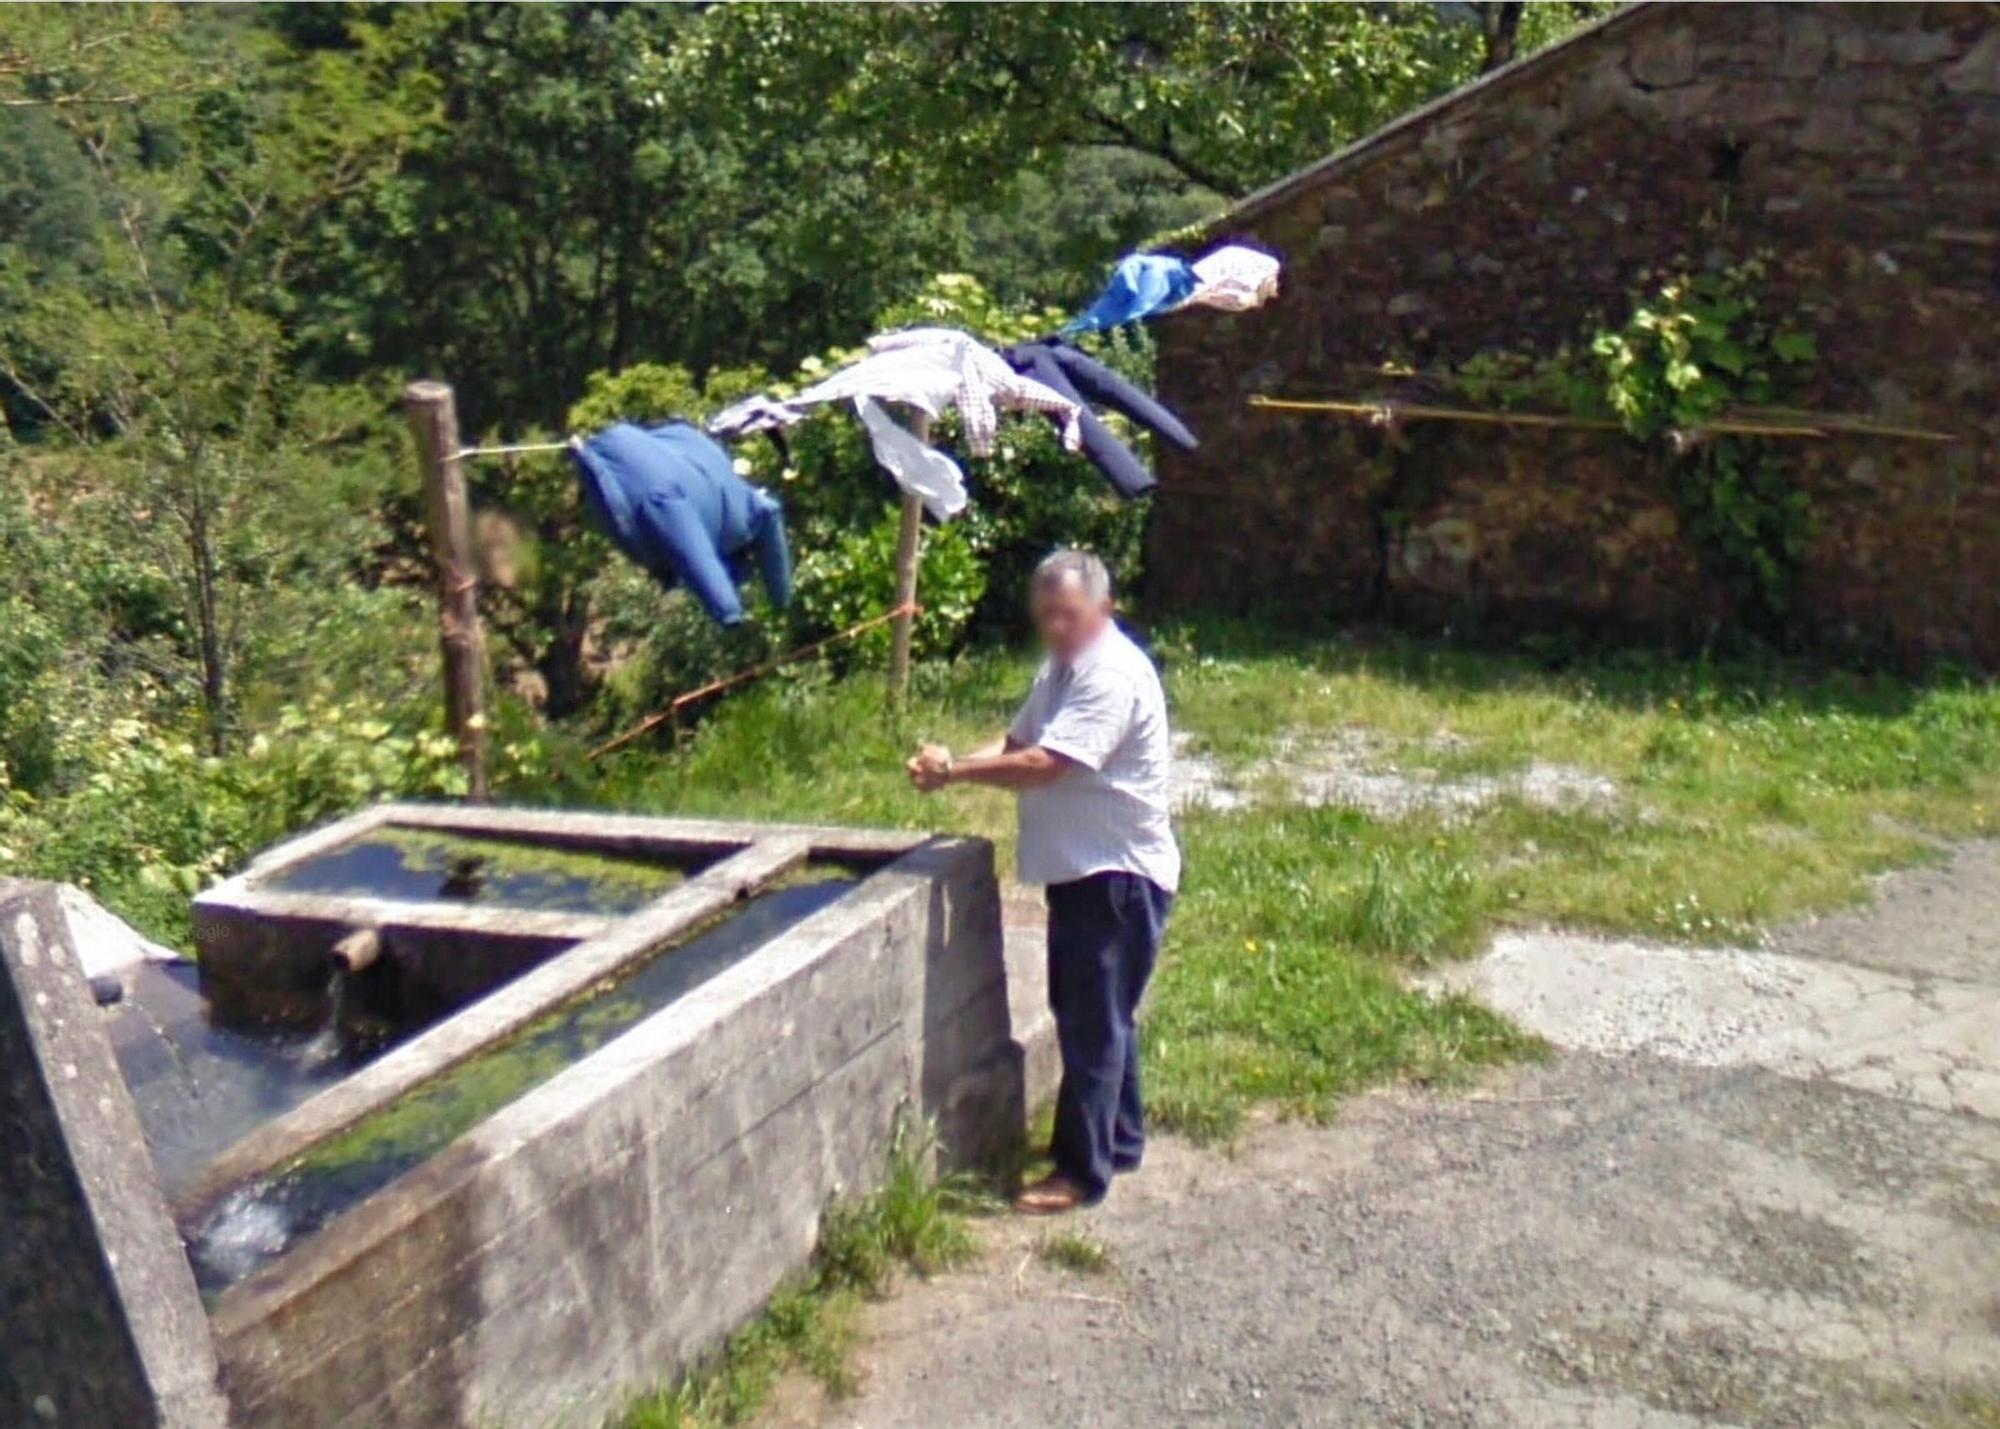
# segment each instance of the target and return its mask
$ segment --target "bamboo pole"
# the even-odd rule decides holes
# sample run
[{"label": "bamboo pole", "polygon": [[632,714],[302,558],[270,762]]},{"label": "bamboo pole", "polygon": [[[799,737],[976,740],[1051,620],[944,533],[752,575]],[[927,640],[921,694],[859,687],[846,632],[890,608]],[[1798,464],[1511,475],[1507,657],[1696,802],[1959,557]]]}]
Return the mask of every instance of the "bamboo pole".
[{"label": "bamboo pole", "polygon": [[[1538,413],[1475,410],[1405,402],[1394,399],[1331,400],[1282,399],[1252,394],[1247,404],[1260,409],[1346,416],[1364,419],[1375,425],[1388,426],[1407,420],[1439,420],[1484,425],[1623,432],[1623,426],[1615,421]],[[1729,413],[1695,427],[1675,430],[1671,435],[1677,444],[1688,447],[1714,435],[1743,435],[1770,438],[1825,439],[1838,433],[1938,443],[1954,443],[1958,437],[1950,433],[1889,425],[1843,415],[1773,409],[1767,414]]]},{"label": "bamboo pole", "polygon": [[1283,399],[1254,395],[1248,399],[1250,406],[1266,409],[1364,417],[1383,426],[1399,419],[1433,420],[1455,420],[1482,424],[1613,431],[1624,430],[1618,423],[1606,420],[1566,417],[1532,413],[1494,413],[1407,403],[1387,399],[1356,401],[1337,400],[1315,401]]},{"label": "bamboo pole", "polygon": [[[889,698],[892,705],[901,703],[907,692],[912,650],[921,558],[922,506],[920,498],[906,491],[902,497],[901,520],[896,558],[895,607],[901,612],[893,623],[889,683]],[[930,437],[930,418],[919,411],[912,422],[912,433],[919,442],[928,444]]]},{"label": "bamboo pole", "polygon": [[404,399],[422,470],[429,532],[437,571],[440,639],[444,670],[447,724],[457,741],[467,776],[468,798],[484,803],[489,795],[486,764],[487,724],[483,709],[484,645],[477,607],[477,576],[472,543],[469,501],[460,460],[461,451],[454,395],[449,385],[435,381],[417,381],[406,386]]}]

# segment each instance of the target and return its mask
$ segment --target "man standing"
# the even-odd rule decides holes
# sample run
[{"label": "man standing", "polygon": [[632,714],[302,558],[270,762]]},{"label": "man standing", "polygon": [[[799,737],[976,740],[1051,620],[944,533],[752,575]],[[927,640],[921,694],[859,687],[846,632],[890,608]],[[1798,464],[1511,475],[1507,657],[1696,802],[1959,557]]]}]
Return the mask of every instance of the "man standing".
[{"label": "man standing", "polygon": [[1051,1152],[1056,1172],[1022,1193],[1018,1206],[1034,1213],[1055,1213],[1102,1199],[1114,1174],[1138,1169],[1144,1145],[1136,1015],[1178,887],[1181,858],[1170,827],[1168,796],[1170,743],[1163,691],[1151,661],[1112,621],[1109,572],[1094,554],[1059,550],[1036,567],[1030,590],[1032,614],[1049,656],[1005,737],[963,757],[929,744],[907,763],[912,782],[927,793],[956,782],[1010,789],[1019,795],[1019,875],[1024,882],[1047,884],[1049,985],[1063,1065]]}]

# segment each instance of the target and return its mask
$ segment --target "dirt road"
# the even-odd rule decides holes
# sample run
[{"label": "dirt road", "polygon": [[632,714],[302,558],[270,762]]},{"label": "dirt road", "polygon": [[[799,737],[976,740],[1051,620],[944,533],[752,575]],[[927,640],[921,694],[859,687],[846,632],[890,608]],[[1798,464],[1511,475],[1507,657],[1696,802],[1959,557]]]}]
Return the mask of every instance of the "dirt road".
[{"label": "dirt road", "polygon": [[1227,1155],[1166,1140],[1104,1207],[1067,1223],[1109,1249],[1103,1274],[1062,1269],[1035,1251],[1047,1223],[998,1220],[976,1267],[904,1289],[867,1313],[860,1392],[835,1404],[791,1388],[773,1415],[778,1424],[894,1429],[1261,1425],[1667,1429],[1693,1425],[1995,1429],[2000,1410],[2000,847],[1976,846],[1941,868],[1891,877],[1870,910],[1785,930],[1767,948],[1696,953],[1551,936],[1539,945],[1513,940],[1451,974],[1564,1048],[1547,1064],[1510,1070],[1461,1095],[1400,1089],[1355,1100],[1332,1128],[1267,1125]]}]

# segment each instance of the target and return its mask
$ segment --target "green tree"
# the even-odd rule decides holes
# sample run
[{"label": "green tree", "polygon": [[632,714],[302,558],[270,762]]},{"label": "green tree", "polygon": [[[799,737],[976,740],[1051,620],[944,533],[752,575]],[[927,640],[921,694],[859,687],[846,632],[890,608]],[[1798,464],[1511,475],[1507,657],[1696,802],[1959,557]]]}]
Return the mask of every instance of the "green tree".
[{"label": "green tree", "polygon": [[855,61],[839,6],[806,25],[821,42],[767,53],[759,16],[675,6],[400,7],[355,13],[338,44],[370,58],[381,84],[436,97],[404,162],[327,237],[344,271],[338,321],[319,321],[309,335],[309,355],[326,370],[345,373],[380,362],[453,380],[470,425],[559,426],[589,373],[642,360],[678,363],[701,373],[714,366],[789,359],[863,325],[874,311],[958,250],[942,200],[911,195],[887,181],[868,136],[837,128],[814,100],[814,53],[830,49]]},{"label": "green tree", "polygon": [[326,436],[294,418],[301,396],[291,370],[285,281],[287,266],[319,212],[395,158],[398,131],[361,116],[339,119],[340,77],[325,64],[291,65],[266,50],[266,36],[188,9],[56,7],[8,16],[0,53],[0,106],[57,128],[83,160],[87,195],[70,206],[77,253],[51,253],[47,242],[10,243],[0,255],[0,370],[13,408],[30,408],[46,433],[89,453],[83,497],[116,510],[129,539],[178,590],[210,748],[223,750],[231,732],[233,667],[272,564],[288,557],[271,538],[275,514],[297,499],[310,464],[289,460]]}]

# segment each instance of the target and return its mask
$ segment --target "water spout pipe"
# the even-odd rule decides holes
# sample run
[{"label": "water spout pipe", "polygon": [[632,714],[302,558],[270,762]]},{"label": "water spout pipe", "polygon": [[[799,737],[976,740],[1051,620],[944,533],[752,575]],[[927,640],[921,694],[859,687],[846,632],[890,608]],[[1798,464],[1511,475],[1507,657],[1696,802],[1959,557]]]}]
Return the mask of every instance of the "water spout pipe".
[{"label": "water spout pipe", "polygon": [[382,939],[380,931],[374,928],[360,928],[349,932],[329,948],[328,961],[338,971],[351,975],[361,972],[376,962],[382,953]]}]

